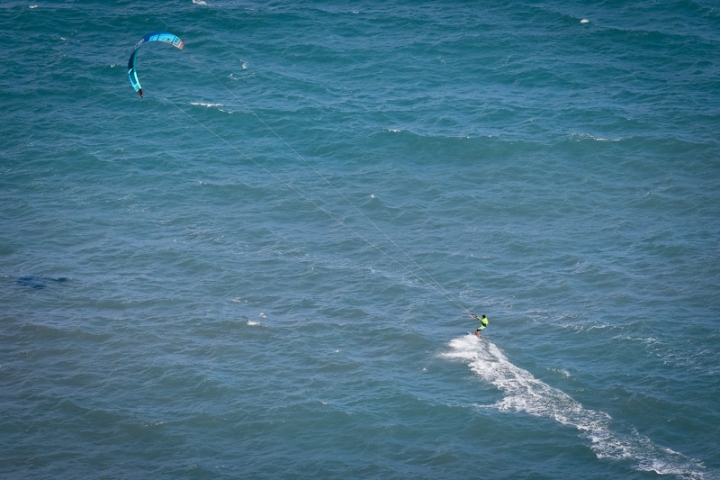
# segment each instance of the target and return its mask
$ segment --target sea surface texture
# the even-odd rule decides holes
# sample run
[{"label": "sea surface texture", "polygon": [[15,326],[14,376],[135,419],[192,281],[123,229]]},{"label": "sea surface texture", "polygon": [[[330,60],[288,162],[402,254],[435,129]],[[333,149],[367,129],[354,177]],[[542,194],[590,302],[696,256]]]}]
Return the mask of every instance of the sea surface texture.
[{"label": "sea surface texture", "polygon": [[[265,2],[231,0],[119,1],[8,1],[0,3],[0,477],[10,479],[236,479],[504,479],[720,479],[720,8],[715,0],[574,2],[562,0]],[[146,97],[140,98],[127,79],[128,60],[138,39],[165,30],[185,40],[184,51],[156,41],[139,47],[136,69]],[[469,313],[490,318],[483,341],[469,334],[479,324]]]}]

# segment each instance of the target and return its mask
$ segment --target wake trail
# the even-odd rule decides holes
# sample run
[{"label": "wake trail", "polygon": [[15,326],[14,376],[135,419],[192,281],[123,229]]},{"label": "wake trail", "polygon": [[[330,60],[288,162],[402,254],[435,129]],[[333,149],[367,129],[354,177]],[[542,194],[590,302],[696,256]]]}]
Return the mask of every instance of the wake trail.
[{"label": "wake trail", "polygon": [[503,399],[489,406],[503,412],[524,412],[534,416],[550,418],[562,424],[574,427],[590,440],[590,447],[599,459],[634,461],[638,470],[654,472],[661,475],[677,475],[685,478],[700,479],[707,478],[702,462],[687,457],[670,449],[656,445],[648,438],[635,431],[629,434],[614,432],[611,428],[612,418],[606,413],[585,408],[578,402],[565,393],[537,379],[529,372],[511,363],[495,344],[488,341],[482,342],[470,335],[454,339],[449,344],[451,351],[441,355],[446,358],[465,362],[483,380],[499,389],[504,395]]}]

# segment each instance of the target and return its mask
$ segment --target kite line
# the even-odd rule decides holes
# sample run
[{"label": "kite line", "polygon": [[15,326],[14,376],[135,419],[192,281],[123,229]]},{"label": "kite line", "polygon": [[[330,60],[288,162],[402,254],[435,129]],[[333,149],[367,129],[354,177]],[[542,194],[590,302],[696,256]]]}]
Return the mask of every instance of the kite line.
[{"label": "kite line", "polygon": [[[248,112],[253,116],[269,131],[275,136],[308,167],[328,185],[348,204],[381,234],[426,276],[425,277],[398,260],[382,248],[360,233],[286,181],[279,177],[242,150],[221,136],[215,131],[162,94],[157,93],[166,103],[171,105],[243,157],[247,159],[260,168],[277,181],[312,205],[396,264],[465,312],[472,313],[387,234],[325,176],[320,172],[306,159],[231,90],[222,82],[201,62],[194,55],[190,55],[191,59],[206,71],[218,83]],[[128,77],[134,89],[143,97],[143,91],[140,85],[136,69],[136,51],[144,43],[151,41],[161,41],[172,45],[182,50],[185,44],[179,37],[167,32],[156,32],[144,36],[136,45],[133,51],[128,64]]]}]

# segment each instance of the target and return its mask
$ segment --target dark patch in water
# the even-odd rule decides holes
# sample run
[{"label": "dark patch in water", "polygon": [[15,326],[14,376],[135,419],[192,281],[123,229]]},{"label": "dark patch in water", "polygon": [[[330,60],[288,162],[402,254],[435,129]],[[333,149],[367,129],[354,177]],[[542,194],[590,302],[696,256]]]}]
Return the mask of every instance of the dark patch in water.
[{"label": "dark patch in water", "polygon": [[24,276],[26,277],[21,277],[17,280],[17,284],[28,287],[36,289],[44,289],[47,283],[52,282],[64,282],[69,279],[65,277],[53,278],[48,277],[28,276]]}]

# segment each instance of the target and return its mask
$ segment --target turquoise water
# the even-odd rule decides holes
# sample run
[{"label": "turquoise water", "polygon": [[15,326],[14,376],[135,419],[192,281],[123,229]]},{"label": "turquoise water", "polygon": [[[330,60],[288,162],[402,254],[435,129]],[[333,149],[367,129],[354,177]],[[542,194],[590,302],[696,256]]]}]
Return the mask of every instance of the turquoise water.
[{"label": "turquoise water", "polygon": [[[703,1],[617,2],[292,2],[188,1],[107,3],[79,0],[72,2],[6,2],[0,6],[2,44],[0,176],[0,475],[7,478],[720,478],[720,141],[720,9]],[[173,32],[187,43],[184,52],[159,43],[142,46],[137,65],[146,98],[140,99],[127,81],[126,62],[139,38],[158,29]],[[489,316],[485,342],[465,334],[477,325],[468,312]]]}]

